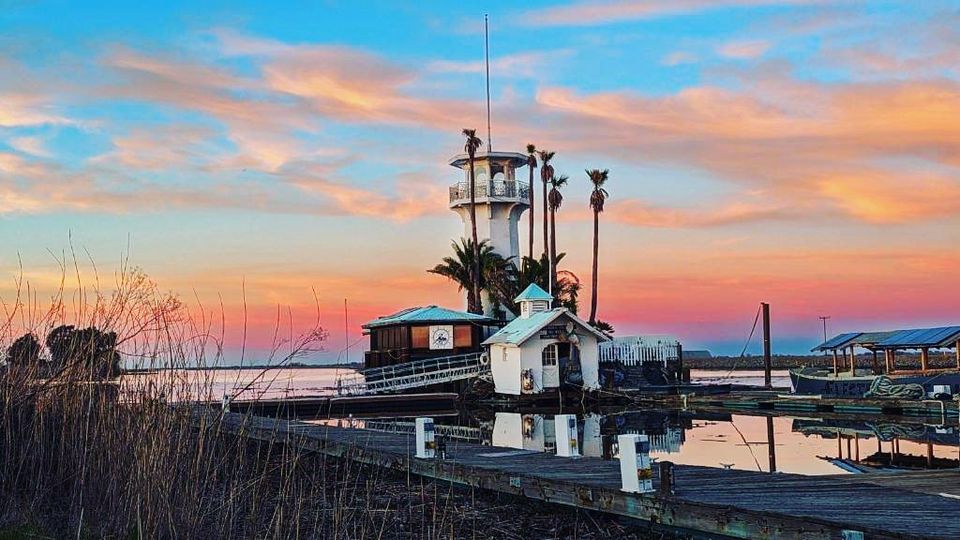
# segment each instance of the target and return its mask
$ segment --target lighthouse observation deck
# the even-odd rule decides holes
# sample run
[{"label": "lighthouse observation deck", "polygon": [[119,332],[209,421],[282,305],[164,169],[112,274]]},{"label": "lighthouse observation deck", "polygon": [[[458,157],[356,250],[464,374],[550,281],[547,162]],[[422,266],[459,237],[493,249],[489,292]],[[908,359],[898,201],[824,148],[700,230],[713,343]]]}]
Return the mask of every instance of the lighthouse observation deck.
[{"label": "lighthouse observation deck", "polygon": [[[478,204],[490,202],[509,202],[520,203],[529,205],[529,187],[527,183],[514,180],[488,179],[482,180],[478,178],[475,184],[475,199]],[[469,204],[470,200],[469,184],[465,182],[459,182],[449,187],[449,202],[451,207]]]}]

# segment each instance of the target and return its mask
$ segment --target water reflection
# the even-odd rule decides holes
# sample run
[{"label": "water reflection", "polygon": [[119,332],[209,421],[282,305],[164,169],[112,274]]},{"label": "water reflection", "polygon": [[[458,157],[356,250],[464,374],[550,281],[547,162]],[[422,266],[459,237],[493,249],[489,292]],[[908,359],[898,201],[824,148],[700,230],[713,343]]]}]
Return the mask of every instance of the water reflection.
[{"label": "water reflection", "polygon": [[[651,441],[651,458],[682,464],[771,472],[785,472],[807,474],[836,474],[869,472],[894,468],[955,468],[960,466],[960,437],[956,428],[907,422],[867,420],[861,421],[694,412],[679,410],[645,410],[621,412],[583,411],[577,414],[579,447],[584,456],[617,459],[616,437],[621,434],[647,434]],[[550,453],[556,453],[556,434],[553,411],[528,412],[476,410],[436,419],[436,429],[439,436],[492,446]],[[387,431],[412,432],[412,419],[365,420],[362,427]]]}]

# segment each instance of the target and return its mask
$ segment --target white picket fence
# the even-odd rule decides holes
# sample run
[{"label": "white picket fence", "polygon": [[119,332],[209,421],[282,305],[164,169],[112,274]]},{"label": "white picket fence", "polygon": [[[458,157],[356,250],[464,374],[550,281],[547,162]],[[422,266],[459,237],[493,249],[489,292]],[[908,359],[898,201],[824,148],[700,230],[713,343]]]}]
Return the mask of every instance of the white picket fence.
[{"label": "white picket fence", "polygon": [[674,361],[679,358],[680,350],[680,344],[676,339],[669,336],[627,336],[615,338],[611,341],[600,343],[600,362],[619,362],[626,366],[636,366],[648,362],[659,362],[665,367],[668,361]]}]

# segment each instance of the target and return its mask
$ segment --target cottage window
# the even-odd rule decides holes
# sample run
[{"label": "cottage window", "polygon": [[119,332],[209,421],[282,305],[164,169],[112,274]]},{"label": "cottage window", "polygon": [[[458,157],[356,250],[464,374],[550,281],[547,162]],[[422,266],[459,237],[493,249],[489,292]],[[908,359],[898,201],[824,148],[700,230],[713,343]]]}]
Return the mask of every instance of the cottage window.
[{"label": "cottage window", "polygon": [[557,365],[557,350],[556,345],[551,344],[544,348],[542,352],[542,366],[553,366]]},{"label": "cottage window", "polygon": [[411,328],[411,339],[412,341],[411,348],[418,349],[424,349],[429,348],[429,327],[425,326],[417,326]]},{"label": "cottage window", "polygon": [[468,348],[473,346],[472,331],[472,327],[469,325],[456,325],[454,328],[454,347],[459,348]]}]

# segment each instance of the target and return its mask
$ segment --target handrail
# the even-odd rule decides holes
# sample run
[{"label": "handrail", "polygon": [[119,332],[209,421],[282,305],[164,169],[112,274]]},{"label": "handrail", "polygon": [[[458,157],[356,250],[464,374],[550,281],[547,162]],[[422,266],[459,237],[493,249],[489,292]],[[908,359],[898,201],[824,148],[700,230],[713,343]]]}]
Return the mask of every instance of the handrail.
[{"label": "handrail", "polygon": [[427,359],[390,366],[365,370],[337,379],[336,395],[357,395],[399,390],[464,379],[479,376],[486,367],[481,364],[481,353],[469,354]]}]

